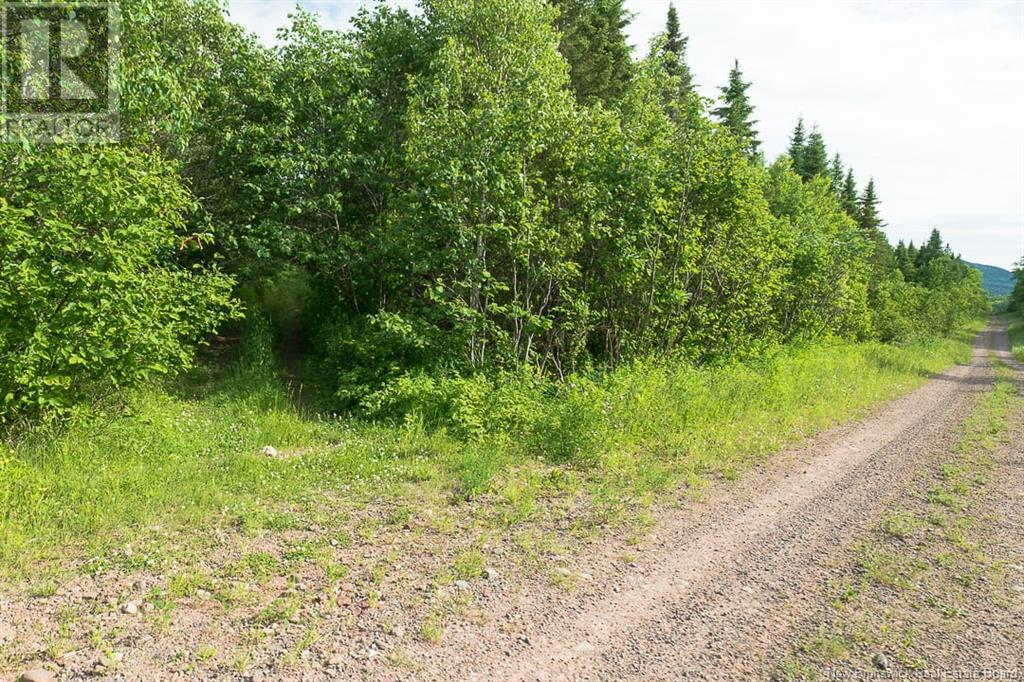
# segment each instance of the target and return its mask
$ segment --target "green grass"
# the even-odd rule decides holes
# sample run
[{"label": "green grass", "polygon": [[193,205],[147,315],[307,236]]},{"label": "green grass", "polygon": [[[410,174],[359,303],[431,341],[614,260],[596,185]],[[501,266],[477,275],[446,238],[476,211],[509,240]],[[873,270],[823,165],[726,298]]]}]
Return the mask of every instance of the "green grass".
[{"label": "green grass", "polygon": [[1012,351],[1016,357],[1020,362],[1024,362],[1024,311],[1009,319],[1009,333]]},{"label": "green grass", "polygon": [[428,643],[436,644],[442,639],[443,633],[443,626],[441,618],[436,614],[432,613],[420,624],[419,631],[419,635],[422,640]]},{"label": "green grass", "polygon": [[922,524],[921,520],[916,519],[913,515],[902,512],[897,512],[886,515],[881,526],[884,533],[894,538],[905,540],[909,538]]},{"label": "green grass", "polygon": [[820,658],[832,660],[848,657],[851,645],[847,637],[841,633],[829,632],[822,629],[817,635],[807,640],[801,647],[805,653]]},{"label": "green grass", "polygon": [[[1009,415],[1015,402],[1020,401],[1020,394],[1014,382],[1015,376],[1011,369],[995,356],[989,355],[996,371],[996,383],[992,391],[983,397],[963,426],[960,439],[957,446],[958,454],[966,455],[984,456],[993,452],[1007,429]],[[974,477],[982,475],[982,471],[977,471],[978,461],[970,460],[957,466],[950,464],[942,468],[941,475],[945,483],[961,493],[964,485],[969,482],[976,483],[966,472],[975,469]]]},{"label": "green grass", "polygon": [[464,580],[472,580],[478,578],[483,574],[485,558],[482,553],[477,550],[467,550],[460,554],[456,559],[454,565],[454,574],[456,578]]},{"label": "green grass", "polygon": [[[573,527],[582,537],[603,523],[642,519],[643,508],[681,485],[697,490],[710,479],[735,476],[740,470],[808,435],[864,414],[872,405],[917,387],[928,375],[969,358],[969,337],[898,347],[875,344],[832,343],[790,348],[754,364],[701,369],[679,363],[640,363],[553,390],[549,384],[523,391],[521,420],[515,431],[460,438],[443,429],[430,430],[413,421],[394,425],[305,414],[292,404],[288,389],[263,369],[199,374],[174,390],[152,389],[127,395],[127,409],[56,431],[43,429],[0,445],[0,565],[9,578],[40,577],[40,565],[51,569],[94,556],[98,568],[118,560],[129,570],[158,564],[181,538],[168,542],[168,535],[186,529],[185,544],[203,542],[197,528],[228,527],[247,534],[289,530],[315,519],[316,499],[341,498],[357,503],[386,502],[393,511],[386,523],[404,524],[424,498],[454,505],[487,492],[485,505],[476,513],[496,528],[516,528],[542,516],[551,500],[587,499]],[[271,570],[265,557],[252,556],[245,563],[256,574]],[[273,459],[260,454],[269,443],[283,454]]]}]

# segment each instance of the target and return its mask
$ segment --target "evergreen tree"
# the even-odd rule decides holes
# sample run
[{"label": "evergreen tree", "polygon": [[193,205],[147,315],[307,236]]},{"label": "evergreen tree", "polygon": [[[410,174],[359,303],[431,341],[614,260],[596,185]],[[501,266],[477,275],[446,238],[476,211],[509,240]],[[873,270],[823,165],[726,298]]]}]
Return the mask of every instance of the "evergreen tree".
[{"label": "evergreen tree", "polygon": [[843,208],[853,219],[858,219],[859,214],[858,193],[856,183],[852,169],[848,169],[844,180],[840,200]]},{"label": "evergreen tree", "polygon": [[803,118],[800,116],[792,134],[788,152],[794,170],[799,173],[803,163],[803,159],[806,148],[806,136],[804,126]]},{"label": "evergreen tree", "polygon": [[831,186],[833,191],[837,197],[841,197],[844,180],[844,167],[840,156],[837,152],[833,158],[830,167],[830,176]]},{"label": "evergreen tree", "polygon": [[598,101],[610,103],[620,99],[632,74],[631,50],[624,32],[633,17],[623,6],[624,0],[554,0],[553,4],[561,11],[555,25],[562,35],[560,51],[570,66],[572,86],[578,100],[583,103]]},{"label": "evergreen tree", "polygon": [[826,175],[829,171],[827,152],[823,137],[816,126],[810,134],[802,159],[803,163],[797,170],[806,181],[821,175]]},{"label": "evergreen tree", "polygon": [[909,282],[915,281],[916,277],[916,268],[912,254],[916,255],[917,250],[911,241],[909,246],[901,240],[894,249],[894,254],[896,265],[902,273],[905,280]]},{"label": "evergreen tree", "polygon": [[918,247],[914,243],[913,241],[910,241],[907,250],[907,259],[909,264],[915,264],[919,251]]},{"label": "evergreen tree", "polygon": [[867,234],[879,231],[885,226],[880,217],[878,209],[879,201],[877,196],[873,179],[870,179],[864,191],[859,200],[859,210],[858,223],[863,231]]},{"label": "evergreen tree", "polygon": [[692,92],[694,86],[690,69],[686,60],[686,52],[688,37],[681,33],[680,24],[677,11],[674,4],[670,3],[668,11],[666,30],[666,41],[663,49],[666,57],[666,64],[670,74],[680,79],[680,94],[685,96]]},{"label": "evergreen tree", "polygon": [[921,247],[915,258],[915,265],[920,270],[926,268],[929,263],[936,258],[942,255],[952,255],[949,249],[943,242],[941,235],[937,229],[933,229],[930,234],[928,241]]},{"label": "evergreen tree", "polygon": [[743,150],[752,158],[756,155],[760,144],[754,126],[758,122],[750,118],[754,110],[747,93],[751,83],[743,81],[743,76],[737,59],[729,75],[729,81],[727,85],[720,88],[722,105],[712,112],[719,122],[731,132],[739,142]]},{"label": "evergreen tree", "polygon": [[872,247],[869,257],[869,261],[872,271],[870,284],[876,286],[891,275],[897,268],[892,246],[888,241],[883,231],[885,224],[882,220],[878,210],[879,202],[876,192],[873,179],[870,179],[858,203],[859,212],[858,219],[858,224],[864,237]]},{"label": "evergreen tree", "polygon": [[906,243],[902,240],[900,240],[894,250],[894,256],[898,266],[903,267],[907,260],[907,248]]}]

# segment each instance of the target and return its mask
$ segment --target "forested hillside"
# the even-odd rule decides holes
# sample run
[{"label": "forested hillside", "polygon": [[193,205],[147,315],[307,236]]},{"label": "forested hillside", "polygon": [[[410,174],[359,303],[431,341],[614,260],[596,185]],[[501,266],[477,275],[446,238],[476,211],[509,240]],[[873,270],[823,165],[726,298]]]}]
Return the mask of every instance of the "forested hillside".
[{"label": "forested hillside", "polygon": [[321,408],[398,415],[425,401],[446,414],[468,376],[562,378],[653,355],[706,364],[749,359],[782,344],[826,337],[897,342],[950,333],[987,309],[979,274],[953,256],[937,233],[924,247],[892,247],[884,236],[883,205],[869,169],[849,169],[816,128],[797,123],[788,155],[766,160],[760,152],[756,115],[739,62],[724,78],[718,102],[696,96],[677,13],[641,60],[632,58],[622,31],[630,19],[618,0],[424,0],[417,15],[383,6],[361,11],[349,32],[326,31],[314,15],[298,11],[276,47],[267,47],[229,21],[216,1],[123,2],[122,144],[1,147],[0,416],[5,423],[60,413],[188,366],[213,334],[267,329],[297,358]]},{"label": "forested hillside", "polygon": [[999,267],[968,262],[967,264],[977,269],[982,273],[983,279],[983,286],[990,296],[997,297],[1003,297],[1009,295],[1012,291],[1014,287],[1014,276],[1012,272]]}]

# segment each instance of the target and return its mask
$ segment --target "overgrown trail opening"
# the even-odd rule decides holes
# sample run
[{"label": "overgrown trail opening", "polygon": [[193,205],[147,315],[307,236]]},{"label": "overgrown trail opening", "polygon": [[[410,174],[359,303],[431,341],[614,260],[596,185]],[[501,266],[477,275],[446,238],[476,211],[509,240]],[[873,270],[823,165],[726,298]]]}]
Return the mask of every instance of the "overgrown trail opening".
[{"label": "overgrown trail opening", "polygon": [[993,327],[977,336],[972,361],[932,379],[922,389],[889,404],[865,421],[833,430],[775,459],[772,465],[747,475],[739,483],[713,493],[707,504],[671,512],[660,521],[656,534],[637,550],[636,567],[625,568],[612,547],[585,559],[594,577],[569,594],[550,594],[551,590],[522,590],[490,624],[452,632],[444,645],[424,654],[428,666],[421,677],[442,679],[767,679],[766,658],[785,644],[788,631],[800,615],[811,586],[827,582],[832,558],[878,523],[881,514],[920,468],[953,452],[958,430],[980,395],[994,383],[990,355],[1012,364],[1005,328]]}]

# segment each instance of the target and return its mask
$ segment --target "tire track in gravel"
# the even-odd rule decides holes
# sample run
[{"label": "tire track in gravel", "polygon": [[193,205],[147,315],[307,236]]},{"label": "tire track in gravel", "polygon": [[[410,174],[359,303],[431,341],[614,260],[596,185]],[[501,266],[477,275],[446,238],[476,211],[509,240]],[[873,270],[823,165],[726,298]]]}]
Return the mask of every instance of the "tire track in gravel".
[{"label": "tire track in gravel", "polygon": [[[887,511],[921,519],[934,512],[935,504],[922,493],[946,478],[942,469],[947,463],[968,468],[974,474],[987,470],[967,493],[957,492],[967,504],[959,511],[950,510],[954,518],[950,525],[964,535],[958,542],[934,526],[921,535],[894,538],[889,532],[880,537],[877,526],[867,541],[869,547],[922,564],[910,570],[910,584],[898,587],[866,581],[838,607],[833,600],[837,590],[822,591],[814,604],[796,614],[787,647],[750,652],[763,662],[763,669],[783,670],[783,663],[800,658],[823,679],[848,679],[882,677],[872,654],[889,654],[886,674],[894,678],[968,679],[972,676],[1007,679],[1024,668],[1024,564],[1024,405],[1018,396],[1011,404],[998,440],[992,446],[953,453],[921,469],[908,494]],[[808,656],[798,654],[800,646],[819,639],[820,633],[841,638],[847,656],[834,656],[812,649]],[[852,586],[864,575],[855,570],[863,555],[854,547],[836,570]],[[1024,395],[1024,373],[1016,374],[1017,395]],[[964,609],[951,616],[935,603]],[[951,564],[946,567],[937,561],[939,556],[949,556]],[[857,634],[867,634],[868,640],[858,642]],[[973,459],[983,452],[984,465]]]},{"label": "tire track in gravel", "polygon": [[695,509],[670,511],[658,526],[657,545],[642,559],[645,567],[599,580],[568,600],[537,594],[522,595],[506,614],[506,620],[524,622],[531,633],[526,646],[518,645],[511,628],[484,628],[460,636],[430,658],[424,677],[471,679],[766,679],[768,672],[761,667],[759,653],[782,645],[788,628],[811,595],[811,586],[823,583],[833,557],[871,528],[890,501],[904,489],[920,464],[952,451],[958,427],[971,411],[977,396],[991,386],[993,378],[987,357],[990,352],[1010,360],[1005,328],[994,327],[978,334],[971,362],[935,377],[920,389],[887,405],[865,421],[836,429],[776,459],[776,464],[750,473],[735,487],[713,493],[711,500]]}]

